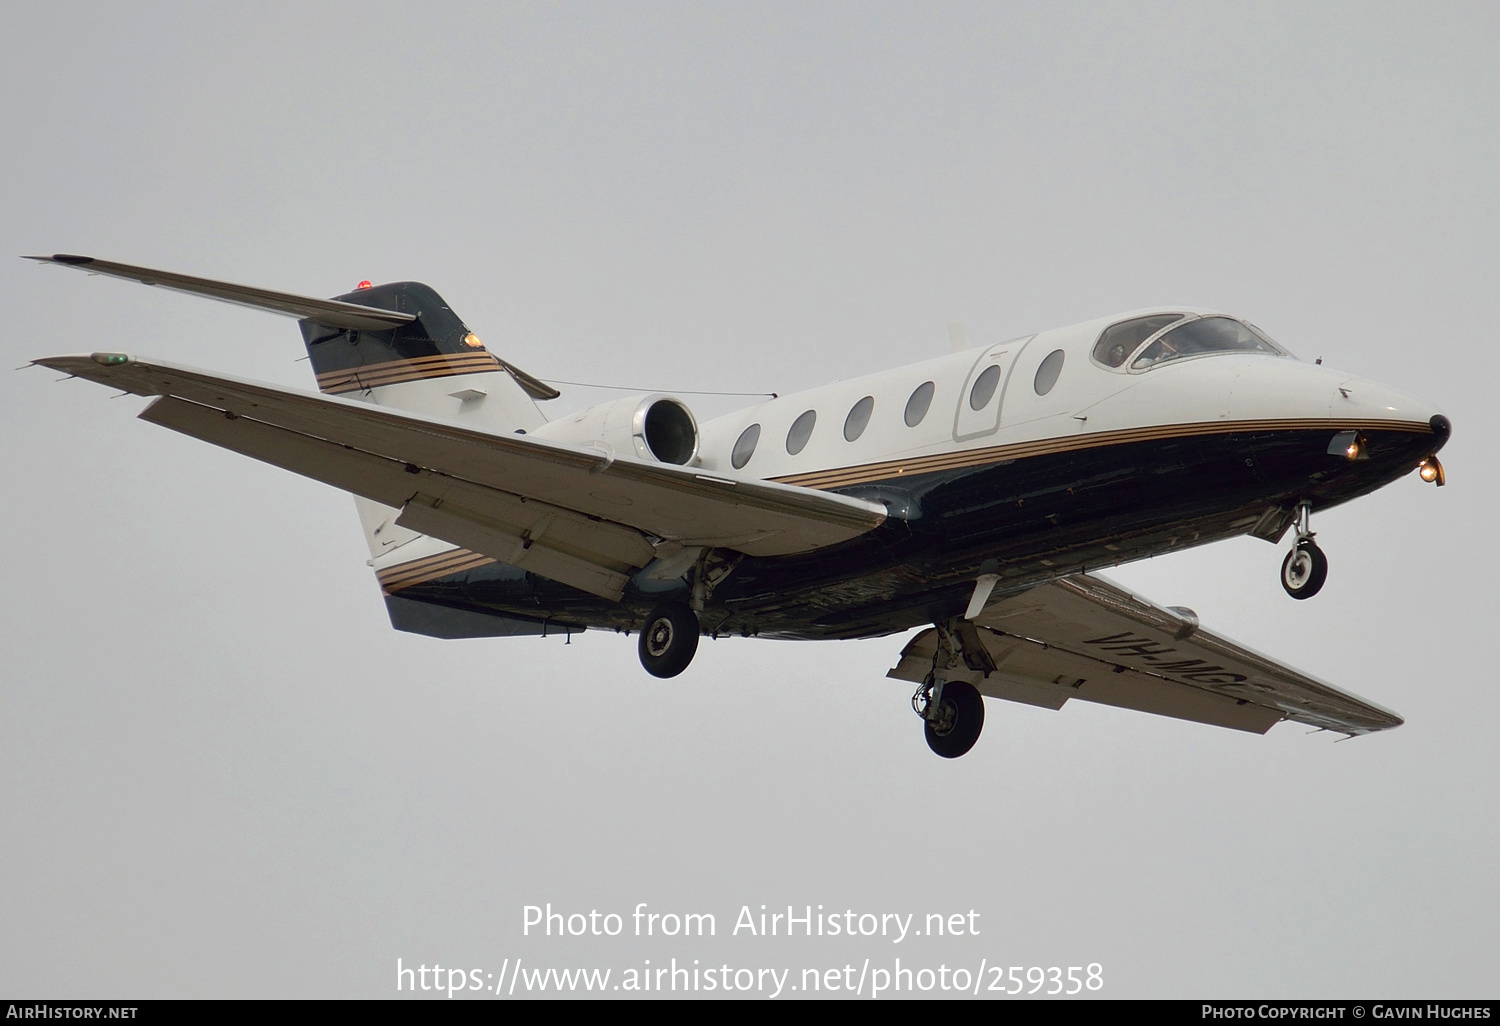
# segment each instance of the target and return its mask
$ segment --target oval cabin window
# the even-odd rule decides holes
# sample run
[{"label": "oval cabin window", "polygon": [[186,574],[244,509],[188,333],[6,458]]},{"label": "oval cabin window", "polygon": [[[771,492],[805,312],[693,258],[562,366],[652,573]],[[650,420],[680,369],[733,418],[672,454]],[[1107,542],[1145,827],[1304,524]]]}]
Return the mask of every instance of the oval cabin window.
[{"label": "oval cabin window", "polygon": [[911,395],[905,407],[904,419],[907,426],[914,427],[920,424],[925,417],[930,407],[934,395],[935,385],[933,381],[927,381],[918,386]]},{"label": "oval cabin window", "polygon": [[816,411],[808,410],[801,415],[795,420],[788,433],[786,441],[786,451],[791,455],[797,455],[804,449],[810,437],[816,422]]},{"label": "oval cabin window", "polygon": [[983,371],[976,380],[971,390],[969,401],[970,408],[977,411],[986,407],[994,396],[1001,376],[1001,370],[999,366],[990,366]]},{"label": "oval cabin window", "polygon": [[1052,390],[1058,379],[1065,360],[1065,352],[1060,349],[1052,352],[1043,360],[1037,371],[1034,381],[1034,388],[1037,396],[1044,396]]},{"label": "oval cabin window", "polygon": [[867,427],[873,410],[874,400],[872,396],[866,396],[859,400],[851,409],[846,419],[843,431],[846,441],[852,442],[859,438]]},{"label": "oval cabin window", "polygon": [[762,427],[757,423],[751,425],[744,430],[735,443],[731,455],[731,462],[734,469],[743,469],[754,453]]}]

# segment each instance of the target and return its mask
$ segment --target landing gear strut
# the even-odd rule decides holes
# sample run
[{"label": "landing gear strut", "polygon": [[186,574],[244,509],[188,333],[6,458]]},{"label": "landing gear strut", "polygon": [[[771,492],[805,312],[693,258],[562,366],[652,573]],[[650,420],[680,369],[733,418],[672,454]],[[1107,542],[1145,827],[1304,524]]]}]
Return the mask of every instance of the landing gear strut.
[{"label": "landing gear strut", "polygon": [[1284,589],[1292,598],[1302,600],[1310,598],[1320,591],[1326,580],[1328,569],[1328,560],[1314,540],[1314,533],[1310,529],[1310,504],[1302,503],[1297,507],[1296,537],[1292,550],[1284,560],[1281,571],[1281,582]]},{"label": "landing gear strut", "polygon": [[967,753],[977,741],[983,728],[984,704],[982,695],[970,684],[957,680],[945,682],[929,677],[913,696],[913,707],[924,720],[926,741],[932,751],[943,758],[956,758]]},{"label": "landing gear strut", "polygon": [[670,604],[657,607],[646,619],[640,634],[638,651],[641,662],[648,673],[660,678],[669,678],[680,674],[691,662],[699,642],[700,628],[697,616],[686,605]]}]

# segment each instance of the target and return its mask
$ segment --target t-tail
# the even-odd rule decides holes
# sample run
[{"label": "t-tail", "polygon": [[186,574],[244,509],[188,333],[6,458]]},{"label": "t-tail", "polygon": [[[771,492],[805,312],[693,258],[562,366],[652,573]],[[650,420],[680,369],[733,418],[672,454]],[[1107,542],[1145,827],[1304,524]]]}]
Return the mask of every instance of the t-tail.
[{"label": "t-tail", "polygon": [[344,395],[415,412],[477,419],[503,430],[530,429],[545,421],[534,401],[558,397],[558,390],[495,357],[431,287],[418,282],[401,282],[373,286],[366,284],[334,301],[411,315],[404,323],[374,329],[327,323],[325,318],[306,318],[299,323],[321,392]]},{"label": "t-tail", "polygon": [[[363,283],[353,291],[330,299],[302,296],[76,255],[59,254],[29,258],[297,318],[319,389],[324,393],[422,415],[440,417],[494,433],[530,432],[548,421],[536,402],[558,397],[559,391],[491,353],[434,289],[419,282]],[[387,595],[463,566],[494,561],[398,526],[398,510],[355,495],[373,566]],[[464,628],[445,623],[427,627],[399,622],[398,603],[393,603],[391,616],[397,628],[447,636],[498,632],[494,626]]]}]

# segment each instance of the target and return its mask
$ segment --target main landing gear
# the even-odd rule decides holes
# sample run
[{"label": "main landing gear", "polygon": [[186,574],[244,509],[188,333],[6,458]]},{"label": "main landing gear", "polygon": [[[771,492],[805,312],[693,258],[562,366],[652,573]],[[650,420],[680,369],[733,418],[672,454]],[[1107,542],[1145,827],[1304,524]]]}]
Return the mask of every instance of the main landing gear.
[{"label": "main landing gear", "polygon": [[938,638],[931,671],[912,697],[913,710],[923,719],[925,739],[932,751],[943,758],[956,758],[967,753],[977,741],[983,729],[985,710],[983,697],[974,685],[957,678],[967,672],[988,674],[997,668],[972,623],[966,620],[955,619],[935,624]]},{"label": "main landing gear", "polygon": [[1314,533],[1310,529],[1310,505],[1302,502],[1297,509],[1296,536],[1294,544],[1283,563],[1281,571],[1281,582],[1284,589],[1292,598],[1302,600],[1310,598],[1320,591],[1326,580],[1328,569],[1328,560],[1314,540]]},{"label": "main landing gear", "polygon": [[684,604],[666,604],[658,607],[648,616],[640,633],[638,650],[641,663],[648,673],[660,678],[674,677],[686,669],[693,658],[699,641],[700,627],[696,614]]},{"label": "main landing gear", "polygon": [[995,670],[995,663],[974,625],[966,619],[952,619],[934,624],[938,631],[938,647],[933,653],[933,668],[912,697],[912,707],[922,719],[922,733],[927,736],[927,746],[946,759],[956,759],[974,746],[984,728],[984,697],[975,685],[956,677],[968,672],[989,674]]},{"label": "main landing gear", "polygon": [[978,740],[984,724],[984,704],[982,695],[972,685],[960,680],[943,682],[930,676],[912,697],[913,708],[925,721],[924,733],[928,745],[933,752],[944,758],[957,758],[967,753]]}]

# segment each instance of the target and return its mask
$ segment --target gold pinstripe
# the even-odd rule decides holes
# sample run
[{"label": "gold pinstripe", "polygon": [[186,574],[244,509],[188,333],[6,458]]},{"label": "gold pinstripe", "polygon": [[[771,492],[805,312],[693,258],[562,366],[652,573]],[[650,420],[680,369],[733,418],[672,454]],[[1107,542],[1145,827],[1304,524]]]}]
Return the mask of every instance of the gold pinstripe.
[{"label": "gold pinstripe", "polygon": [[400,564],[377,571],[377,578],[384,594],[391,594],[399,590],[497,561],[493,558],[460,548]]},{"label": "gold pinstripe", "polygon": [[481,352],[464,354],[440,354],[324,372],[317,376],[319,388],[325,393],[335,394],[422,379],[473,373],[504,370],[503,364],[490,353]]},{"label": "gold pinstripe", "polygon": [[1042,455],[1049,455],[1133,442],[1257,431],[1332,430],[1397,431],[1415,433],[1433,433],[1429,423],[1377,420],[1312,418],[1308,419],[1220,421],[1156,426],[1093,433],[1064,438],[1051,438],[818,471],[772,478],[775,482],[813,488],[826,489],[885,480],[900,476],[963,468]]}]

